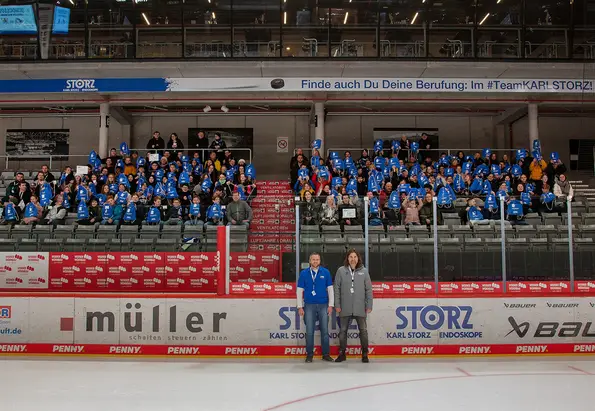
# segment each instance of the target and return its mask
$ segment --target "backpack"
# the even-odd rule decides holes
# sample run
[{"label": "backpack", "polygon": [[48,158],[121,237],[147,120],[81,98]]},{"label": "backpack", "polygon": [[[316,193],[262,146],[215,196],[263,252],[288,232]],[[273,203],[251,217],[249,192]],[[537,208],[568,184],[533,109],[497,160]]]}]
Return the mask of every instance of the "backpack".
[{"label": "backpack", "polygon": [[157,207],[153,206],[149,210],[146,221],[151,224],[159,223],[161,220],[161,215],[160,211]]},{"label": "backpack", "polygon": [[83,202],[82,202],[78,205],[77,210],[77,219],[82,220],[88,219],[89,217],[89,211],[87,205]]},{"label": "backpack", "polygon": [[137,217],[136,214],[136,204],[132,203],[130,203],[126,209],[123,219],[126,222],[135,222]]},{"label": "backpack", "polygon": [[39,217],[37,207],[32,203],[28,203],[25,208],[25,210],[24,214],[25,218],[38,217]]}]

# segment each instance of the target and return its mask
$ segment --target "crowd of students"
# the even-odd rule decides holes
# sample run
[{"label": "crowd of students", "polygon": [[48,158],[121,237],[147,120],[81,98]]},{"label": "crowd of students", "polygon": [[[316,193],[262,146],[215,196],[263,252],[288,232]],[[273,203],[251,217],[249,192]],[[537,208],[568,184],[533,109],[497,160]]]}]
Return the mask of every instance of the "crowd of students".
[{"label": "crowd of students", "polygon": [[15,172],[15,180],[9,184],[2,202],[2,223],[7,224],[63,224],[68,212],[77,212],[77,224],[88,225],[94,224],[115,225],[125,224],[216,225],[249,225],[252,219],[251,201],[257,194],[255,168],[243,159],[236,159],[218,134],[208,150],[184,153],[182,143],[173,132],[166,147],[159,133],[155,132],[147,145],[150,150],[144,157],[129,149],[126,143],[122,143],[118,151],[112,147],[108,157],[101,159],[94,150],[89,154],[86,172],[81,174],[75,173],[71,167],[65,167],[60,176],[54,176],[44,164],[32,183],[27,182],[23,173]]},{"label": "crowd of students", "polygon": [[554,151],[547,160],[542,155],[539,141],[535,142],[530,153],[525,149],[516,149],[512,159],[506,153],[500,157],[488,148],[470,155],[460,151],[455,156],[436,151],[426,134],[417,141],[412,141],[405,137],[389,142],[376,139],[373,150],[362,150],[357,160],[348,150],[342,156],[330,150],[327,160],[319,155],[320,141],[314,141],[309,159],[300,148],[291,159],[290,170],[292,188],[301,200],[301,223],[307,225],[361,225],[364,220],[364,196],[369,198],[369,225],[429,225],[433,223],[433,197],[437,197],[438,223],[442,223],[443,212],[459,213],[462,223],[483,224],[500,218],[501,198],[504,202],[505,219],[523,225],[523,217],[528,213],[559,213],[565,210],[567,200],[573,200],[573,189],[565,175],[566,167]]}]

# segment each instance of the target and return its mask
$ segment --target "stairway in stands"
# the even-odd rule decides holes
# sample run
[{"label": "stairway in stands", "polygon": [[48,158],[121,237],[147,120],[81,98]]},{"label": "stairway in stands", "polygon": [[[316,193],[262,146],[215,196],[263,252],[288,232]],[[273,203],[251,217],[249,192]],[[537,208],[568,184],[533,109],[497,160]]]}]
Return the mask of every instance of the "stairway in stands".
[{"label": "stairway in stands", "polygon": [[268,251],[289,252],[293,251],[293,243],[295,236],[295,212],[294,195],[287,180],[266,180],[257,182],[257,196],[252,202],[253,218],[248,239],[248,251]]}]

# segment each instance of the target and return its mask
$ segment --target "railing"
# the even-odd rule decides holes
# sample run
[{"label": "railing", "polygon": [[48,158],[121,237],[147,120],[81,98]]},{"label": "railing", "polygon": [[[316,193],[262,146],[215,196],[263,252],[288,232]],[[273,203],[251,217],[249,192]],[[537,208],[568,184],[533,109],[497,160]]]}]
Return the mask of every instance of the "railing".
[{"label": "railing", "polygon": [[[50,48],[50,59],[138,59],[167,58],[175,59],[282,58],[331,58],[482,59],[519,58],[540,59],[564,59],[595,60],[593,29],[550,26],[529,26],[525,27],[489,26],[474,28],[468,25],[452,26],[402,26],[398,25],[362,26],[351,26],[329,29],[325,26],[255,25],[251,26],[201,25],[192,24],[184,27],[169,25],[133,28],[129,26],[102,26],[90,25],[87,30],[74,26],[68,36],[53,39]],[[35,60],[38,54],[37,42],[30,38],[5,36],[0,47],[0,59],[11,60]],[[520,40],[524,38],[525,42],[523,49]]]},{"label": "railing", "polygon": [[[4,162],[6,170],[17,169],[28,170],[41,167],[45,163],[51,170],[62,169],[67,166],[75,167],[77,165],[88,165],[88,155],[80,155],[72,154],[64,155],[57,154],[53,155],[0,155],[0,162]],[[236,161],[243,158],[249,164],[253,161],[252,149],[248,148],[234,147],[229,148],[233,155]],[[212,149],[191,149],[175,150],[167,149],[157,150],[162,152],[169,151],[176,151],[182,154],[187,154],[191,159],[194,152],[199,152],[202,163],[207,158],[209,153],[213,151]],[[156,152],[156,150],[138,149],[131,149],[131,152],[136,151],[141,156],[145,157],[149,153]]]}]

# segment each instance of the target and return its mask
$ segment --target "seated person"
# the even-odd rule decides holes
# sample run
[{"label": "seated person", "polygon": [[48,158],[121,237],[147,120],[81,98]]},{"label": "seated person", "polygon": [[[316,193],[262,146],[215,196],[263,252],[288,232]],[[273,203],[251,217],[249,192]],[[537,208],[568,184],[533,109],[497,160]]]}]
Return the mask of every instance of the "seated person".
[{"label": "seated person", "polygon": [[24,213],[24,217],[22,221],[23,224],[33,224],[39,222],[43,214],[43,209],[39,203],[38,199],[36,195],[31,195],[31,202],[26,205]]},{"label": "seated person", "polygon": [[103,218],[101,222],[102,225],[113,225],[117,226],[122,218],[124,211],[121,205],[116,203],[114,198],[111,194],[107,199],[106,203],[102,206],[102,216]]},{"label": "seated person", "polygon": [[67,209],[63,205],[63,195],[57,195],[54,200],[54,203],[48,207],[48,210],[45,216],[39,224],[49,225],[64,224],[64,220],[67,214]]},{"label": "seated person", "polygon": [[167,225],[182,225],[185,218],[184,213],[184,209],[181,205],[180,198],[174,198],[172,206],[169,210],[167,216]]},{"label": "seated person", "polygon": [[160,197],[155,197],[152,205],[147,213],[146,218],[143,222],[143,224],[152,225],[160,225],[165,219],[165,215],[164,206],[162,206],[162,201]]},{"label": "seated person", "polygon": [[213,199],[213,204],[208,208],[207,213],[207,220],[205,225],[224,225],[223,221],[225,216],[223,209],[221,205],[221,201],[220,197],[216,195]]},{"label": "seated person", "polygon": [[93,198],[88,208],[84,203],[79,204],[77,212],[77,224],[82,225],[92,225],[101,222],[101,208],[97,199]]},{"label": "seated person", "polygon": [[468,200],[468,206],[466,209],[468,221],[471,226],[476,225],[481,225],[490,224],[490,220],[484,218],[483,210],[477,204],[477,198],[473,198]]},{"label": "seated person", "polygon": [[344,225],[353,226],[361,224],[358,218],[357,213],[357,208],[352,202],[348,194],[343,194],[342,199],[342,203],[338,207],[339,224]]},{"label": "seated person", "polygon": [[200,198],[197,194],[192,198],[192,202],[188,209],[187,219],[184,224],[187,225],[193,225],[200,226],[205,225],[201,218],[201,209]]}]

